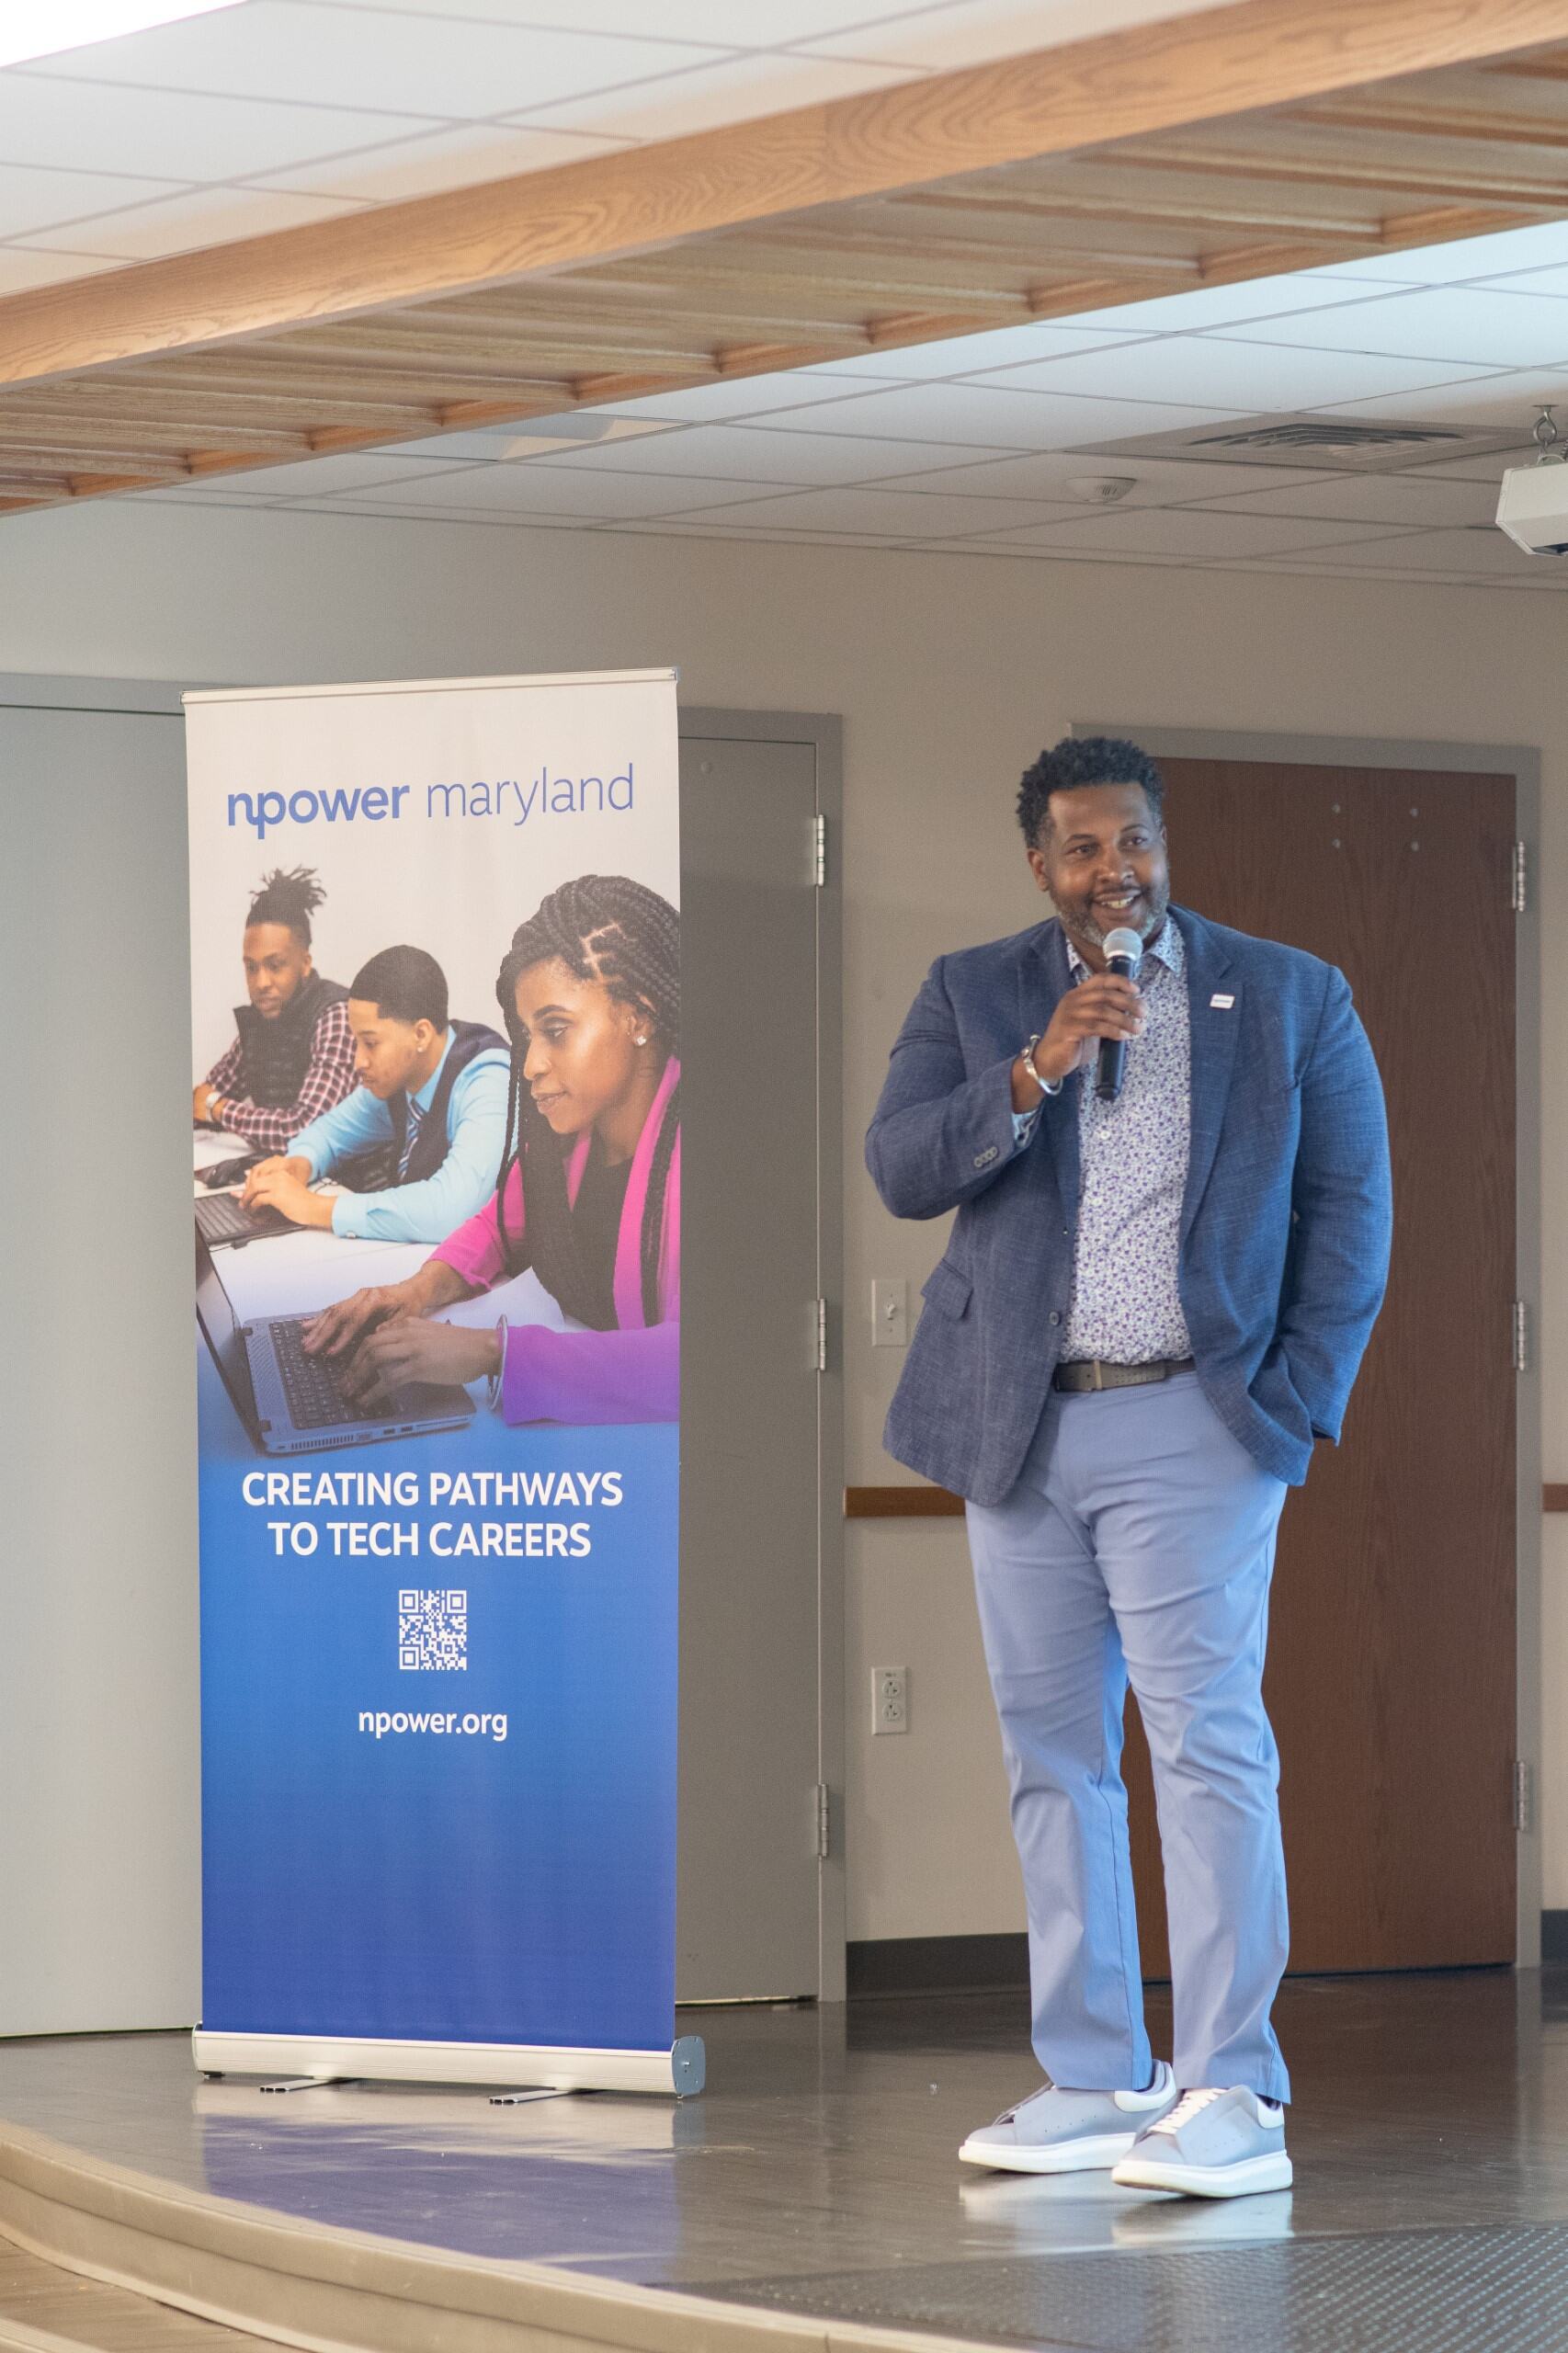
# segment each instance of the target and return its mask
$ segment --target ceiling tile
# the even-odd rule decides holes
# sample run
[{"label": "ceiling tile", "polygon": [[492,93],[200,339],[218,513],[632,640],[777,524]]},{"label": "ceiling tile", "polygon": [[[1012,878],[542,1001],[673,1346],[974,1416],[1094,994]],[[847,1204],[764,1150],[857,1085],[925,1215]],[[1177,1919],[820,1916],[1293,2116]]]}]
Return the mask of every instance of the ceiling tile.
[{"label": "ceiling tile", "polygon": [[1074,316],[1074,324],[1122,330],[1129,334],[1190,333],[1326,308],[1354,296],[1357,285],[1321,269],[1209,287],[1199,286],[1139,301],[1100,308]]},{"label": "ceiling tile", "polygon": [[56,245],[66,251],[110,256],[127,262],[153,258],[340,216],[361,209],[339,199],[233,188],[211,188],[142,201],[35,235],[38,247]]},{"label": "ceiling tile", "polygon": [[1547,365],[1568,359],[1568,308],[1557,301],[1486,289],[1412,289],[1259,324],[1249,336],[1218,333],[1212,341],[1242,340],[1269,347],[1310,346],[1318,352],[1393,356],[1435,362],[1459,362],[1497,369]]},{"label": "ceiling tile", "polygon": [[948,543],[948,551],[968,554],[972,551],[994,555],[1006,554],[1064,563],[1126,564],[1137,567],[1192,568],[1194,559],[1190,556],[1142,551],[1136,554],[1120,554],[1096,547],[1063,546],[1060,541],[1052,542],[1048,532],[1025,532],[1013,542],[1004,539],[981,541],[963,540]]},{"label": "ceiling tile", "polygon": [[[183,20],[50,60],[49,74],[62,78],[432,116],[479,118],[517,111],[703,62],[715,53],[705,45],[615,39],[585,31],[483,22],[458,16],[439,20],[398,11],[356,10],[305,5],[303,0],[248,0],[244,7]],[[539,10],[548,26],[554,9]]]},{"label": "ceiling tile", "polygon": [[1298,548],[1351,542],[1360,537],[1387,537],[1381,528],[1343,523],[1311,523],[1285,517],[1274,518],[1195,508],[1147,508],[1134,512],[1121,511],[1069,523],[1057,523],[1031,535],[1068,551],[1074,546],[1126,555],[1165,554],[1199,560],[1282,552]]},{"label": "ceiling tile", "polygon": [[966,458],[984,459],[990,452],[949,444],[887,441],[824,433],[788,434],[760,426],[701,425],[583,450],[582,463],[614,474],[685,475],[808,487],[868,482],[884,474],[917,474],[926,468],[954,469]]},{"label": "ceiling tile", "polygon": [[1259,492],[1253,491],[1202,504],[1211,511],[1292,516],[1307,519],[1366,522],[1415,529],[1491,522],[1497,499],[1494,484],[1450,479],[1433,479],[1424,472],[1383,476],[1341,475],[1328,480]]},{"label": "ceiling tile", "polygon": [[1035,391],[1004,389],[967,381],[897,386],[864,393],[835,404],[831,412],[814,409],[780,412],[769,421],[778,430],[810,431],[826,428],[835,432],[936,441],[952,438],[978,446],[1018,450],[1063,449],[1224,420],[1236,413],[1233,407],[1209,409],[1141,401],[1062,397]]},{"label": "ceiling tile", "polygon": [[585,455],[587,446],[681,429],[675,426],[621,417],[599,409],[578,409],[555,416],[532,417],[514,423],[389,444],[389,452],[403,458],[425,456],[497,464],[509,460],[573,451]]},{"label": "ceiling tile", "polygon": [[1479,281],[1479,288],[1490,291],[1510,292],[1522,296],[1540,296],[1556,299],[1568,298],[1568,261],[1550,267],[1504,274]]},{"label": "ceiling tile", "polygon": [[[649,0],[398,0],[398,6],[442,20],[461,17],[514,25],[564,24],[592,34],[676,40],[739,48],[767,46],[834,33],[880,12],[865,0],[744,0],[744,14],[736,0],[659,0],[655,22]],[[336,6],[369,10],[386,7],[389,0],[334,0]]]},{"label": "ceiling tile", "polygon": [[616,90],[547,105],[531,99],[506,105],[506,119],[640,140],[666,139],[861,93],[910,78],[905,68],[871,63],[853,63],[778,52],[736,56],[654,77],[655,68],[648,68],[648,78]]},{"label": "ceiling tile", "polygon": [[1386,358],[1342,349],[1327,352],[1301,347],[1310,341],[1308,320],[1270,324],[1301,327],[1301,343],[1271,345],[1231,340],[1221,336],[1174,336],[989,373],[980,381],[1008,389],[1183,403],[1244,414],[1298,409],[1422,388],[1468,373],[1460,362]]},{"label": "ceiling tile", "polygon": [[736,510],[725,509],[701,518],[663,517],[600,524],[594,527],[598,534],[627,532],[740,542],[838,548],[870,548],[881,551],[903,550],[911,542],[877,534],[790,529],[780,524],[753,525],[744,528],[726,519]]},{"label": "ceiling tile", "polygon": [[108,175],[32,169],[0,162],[0,240],[39,237],[61,222],[100,213],[111,206],[142,201],[157,195],[185,193],[176,183],[115,177]]},{"label": "ceiling tile", "polygon": [[1556,222],[1454,242],[1430,245],[1333,265],[1336,276],[1437,285],[1484,278],[1502,271],[1541,267],[1568,259],[1568,222]]},{"label": "ceiling tile", "polygon": [[687,423],[767,415],[771,418],[778,412],[848,400],[865,389],[860,381],[818,367],[745,377],[737,377],[615,405],[612,414]]},{"label": "ceiling tile", "polygon": [[991,458],[921,476],[921,489],[954,490],[963,494],[1005,499],[1021,496],[1060,501],[1077,513],[1095,512],[1094,502],[1074,497],[1067,486],[1070,480],[1121,475],[1133,478],[1134,486],[1122,502],[1123,508],[1207,501],[1229,492],[1256,492],[1277,486],[1297,487],[1324,478],[1292,468],[1161,460],[1140,455],[1119,465],[1113,460],[1086,457],[1081,453],[1052,452],[1019,457]]},{"label": "ceiling tile", "polygon": [[247,175],[254,183],[274,188],[392,202],[497,179],[619,150],[626,143],[579,132],[512,128],[487,124],[431,131],[282,170]]},{"label": "ceiling tile", "polygon": [[1434,570],[1470,574],[1524,574],[1545,560],[1529,557],[1493,527],[1466,529],[1443,529],[1348,545],[1335,551],[1334,562],[1358,571],[1373,563],[1419,572]]},{"label": "ceiling tile", "polygon": [[385,141],[390,131],[418,126],[390,124],[384,115],[222,97],[204,97],[71,81],[14,69],[0,74],[0,153],[13,165],[37,164],[62,169],[144,175],[164,187],[179,180],[226,181],[245,178],[311,158]]},{"label": "ceiling tile", "polygon": [[[400,505],[416,509],[429,506],[575,517],[642,517],[699,509],[742,499],[750,486],[733,482],[612,474],[586,466],[566,466],[545,459],[520,463],[463,468],[400,487],[396,494]],[[758,494],[767,495],[769,485],[758,484]]]},{"label": "ceiling tile", "polygon": [[858,358],[827,363],[832,375],[902,381],[923,381],[1007,367],[1095,349],[1118,347],[1135,338],[1095,328],[1028,323],[938,341],[876,350]]},{"label": "ceiling tile", "polygon": [[[264,510],[271,517],[307,513],[316,516],[349,518],[357,522],[407,521],[422,524],[443,523],[475,529],[499,529],[547,530],[579,533],[594,525],[583,518],[456,507],[443,509],[429,506],[414,506],[390,490],[382,494],[367,494],[362,499],[280,501]],[[259,511],[253,503],[250,512]]]},{"label": "ceiling tile", "polygon": [[[1535,370],[1506,372],[1449,382],[1437,389],[1415,394],[1349,400],[1322,405],[1321,414],[1439,425],[1471,426],[1479,430],[1504,431],[1517,426],[1520,449],[1529,449],[1531,430],[1542,404],[1568,404],[1568,369],[1557,371]],[[1559,422],[1568,426],[1567,404]]]},{"label": "ceiling tile", "polygon": [[956,67],[1099,36],[1127,27],[1192,13],[1195,0],[947,0],[947,4],[896,11],[867,6],[860,9],[861,24],[838,35],[812,37],[811,45],[838,54],[892,58],[930,70]]},{"label": "ceiling tile", "polygon": [[1420,481],[1434,479],[1489,484],[1494,495],[1503,472],[1509,468],[1531,460],[1533,453],[1528,442],[1520,449],[1442,459],[1402,470],[1403,477]]},{"label": "ceiling tile", "polygon": [[113,257],[65,255],[12,246],[0,247],[0,295],[23,291],[39,285],[62,283],[78,277],[88,276],[115,266]]},{"label": "ceiling tile", "polygon": [[400,494],[416,482],[437,480],[443,474],[464,470],[457,460],[441,466],[430,460],[400,460],[389,453],[344,452],[267,468],[241,475],[214,478],[210,486],[217,491],[231,487],[265,499],[324,498],[382,487]]},{"label": "ceiling tile", "polygon": [[[787,502],[767,498],[733,508],[726,518],[741,526],[780,523],[789,528],[939,539],[970,533],[994,534],[998,521],[996,503],[953,494],[928,494],[913,488],[906,490],[843,488],[801,493]],[[1018,504],[1009,510],[1020,524],[1048,520],[1059,509]]]}]

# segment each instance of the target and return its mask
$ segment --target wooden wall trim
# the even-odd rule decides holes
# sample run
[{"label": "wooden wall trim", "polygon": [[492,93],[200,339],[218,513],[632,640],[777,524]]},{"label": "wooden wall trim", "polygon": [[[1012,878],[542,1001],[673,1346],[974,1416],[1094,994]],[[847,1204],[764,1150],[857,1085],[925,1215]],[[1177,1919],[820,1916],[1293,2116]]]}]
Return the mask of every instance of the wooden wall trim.
[{"label": "wooden wall trim", "polygon": [[844,1510],[846,1518],[856,1519],[898,1518],[956,1518],[964,1515],[963,1498],[934,1484],[904,1483],[876,1486],[846,1486]]},{"label": "wooden wall trim", "polygon": [[785,214],[1341,91],[1406,74],[1493,58],[1568,36],[1568,0],[1233,0],[1233,5],[658,144],[422,199],[16,295],[0,302],[0,382],[16,384],[513,282],[639,254]]},{"label": "wooden wall trim", "polygon": [[[846,1486],[844,1514],[849,1519],[961,1517],[964,1509],[962,1498],[935,1485],[904,1483],[876,1486]],[[1549,1514],[1568,1512],[1568,1483],[1546,1483],[1542,1492],[1542,1512]]]}]

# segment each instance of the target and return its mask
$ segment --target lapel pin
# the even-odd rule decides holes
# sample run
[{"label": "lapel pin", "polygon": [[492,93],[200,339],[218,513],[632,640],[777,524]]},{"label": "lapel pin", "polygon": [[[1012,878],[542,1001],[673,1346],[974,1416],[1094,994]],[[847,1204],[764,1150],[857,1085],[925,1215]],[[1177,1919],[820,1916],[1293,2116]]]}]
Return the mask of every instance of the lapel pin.
[{"label": "lapel pin", "polygon": [[1232,1009],[1236,1002],[1233,995],[1217,995],[1210,996],[1210,1008]]}]

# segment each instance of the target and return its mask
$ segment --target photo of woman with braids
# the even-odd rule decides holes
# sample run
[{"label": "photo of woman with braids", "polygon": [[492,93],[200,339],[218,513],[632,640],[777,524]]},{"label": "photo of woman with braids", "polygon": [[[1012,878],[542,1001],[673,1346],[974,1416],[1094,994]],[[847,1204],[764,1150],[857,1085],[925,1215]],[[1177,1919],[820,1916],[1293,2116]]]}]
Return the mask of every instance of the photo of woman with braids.
[{"label": "photo of woman with braids", "polygon": [[[361,1399],[418,1381],[465,1383],[488,1376],[492,1399],[508,1423],[642,1424],[679,1418],[679,915],[659,893],[625,877],[587,875],[562,885],[515,934],[496,983],[513,1053],[506,1144],[494,1196],[404,1282],[361,1290],[315,1319],[303,1346],[338,1362],[342,1387]],[[530,1268],[580,1331],[500,1320],[491,1331],[429,1321],[441,1309],[490,1290]]]}]

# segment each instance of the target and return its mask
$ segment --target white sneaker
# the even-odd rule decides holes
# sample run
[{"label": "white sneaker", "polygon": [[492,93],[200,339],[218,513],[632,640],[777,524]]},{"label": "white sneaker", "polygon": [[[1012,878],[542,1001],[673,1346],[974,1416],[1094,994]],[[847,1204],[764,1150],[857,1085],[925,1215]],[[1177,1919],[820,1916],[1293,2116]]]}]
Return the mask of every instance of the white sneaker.
[{"label": "white sneaker", "polygon": [[1148,2091],[1099,2092],[1074,2090],[1050,2085],[1003,2115],[992,2125],[974,2131],[960,2148],[960,2161],[1006,2171],[1033,2174],[1052,2174],[1111,2168],[1132,2149],[1142,2129],[1176,2107],[1178,2096],[1170,2066],[1160,2061]]},{"label": "white sneaker", "polygon": [[1294,2172],[1285,2148],[1283,2108],[1243,2087],[1188,2089],[1169,2111],[1142,2131],[1131,2154],[1114,2165],[1113,2179],[1118,2185],[1175,2191],[1200,2197],[1225,2198],[1290,2188]]}]

